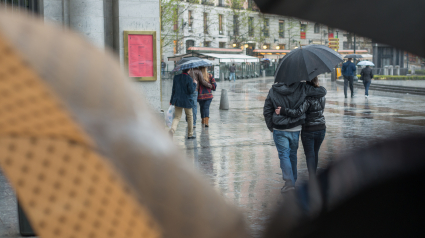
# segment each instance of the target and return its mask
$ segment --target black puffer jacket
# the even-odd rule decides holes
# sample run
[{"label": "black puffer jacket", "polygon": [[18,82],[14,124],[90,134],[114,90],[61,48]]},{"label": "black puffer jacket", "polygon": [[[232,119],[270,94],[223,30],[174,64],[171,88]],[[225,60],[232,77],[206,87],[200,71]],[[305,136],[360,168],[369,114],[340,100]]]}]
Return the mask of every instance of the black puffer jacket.
[{"label": "black puffer jacket", "polygon": [[273,128],[278,129],[288,129],[304,124],[306,116],[303,114],[298,117],[291,117],[283,115],[277,115],[274,110],[279,107],[284,108],[295,109],[301,106],[305,100],[306,97],[310,96],[317,97],[321,97],[325,96],[327,92],[324,87],[316,87],[309,85],[305,83],[298,82],[288,86],[282,83],[274,84],[270,90],[265,102],[263,113],[267,126],[270,131],[273,131]]},{"label": "black puffer jacket", "polygon": [[303,124],[303,131],[317,131],[321,130],[326,129],[325,118],[323,114],[326,102],[326,98],[324,97],[319,98],[315,97],[308,97],[301,106],[297,109],[281,108],[280,113],[281,115],[288,116],[294,118],[298,118],[303,115],[306,115],[305,124]]}]

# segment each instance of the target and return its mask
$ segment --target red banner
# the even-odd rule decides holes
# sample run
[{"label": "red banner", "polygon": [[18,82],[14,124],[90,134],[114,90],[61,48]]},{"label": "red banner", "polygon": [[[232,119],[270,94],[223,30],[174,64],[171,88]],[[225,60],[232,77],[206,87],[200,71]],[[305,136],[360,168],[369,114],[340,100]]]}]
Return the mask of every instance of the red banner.
[{"label": "red banner", "polygon": [[329,33],[328,36],[328,38],[334,38],[334,33]]},{"label": "red banner", "polygon": [[300,39],[306,39],[306,32],[300,32]]},{"label": "red banner", "polygon": [[154,76],[153,51],[153,35],[128,35],[128,67],[130,77],[150,77]]}]

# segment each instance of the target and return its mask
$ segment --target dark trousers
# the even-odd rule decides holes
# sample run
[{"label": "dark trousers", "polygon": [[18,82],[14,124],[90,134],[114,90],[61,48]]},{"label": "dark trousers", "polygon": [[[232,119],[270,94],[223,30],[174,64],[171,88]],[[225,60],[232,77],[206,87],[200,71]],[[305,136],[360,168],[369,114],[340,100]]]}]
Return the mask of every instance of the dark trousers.
[{"label": "dark trousers", "polygon": [[301,133],[301,138],[306,158],[307,168],[308,168],[309,176],[315,176],[318,164],[318,155],[320,147],[325,137],[326,131],[326,129],[318,131],[304,131],[304,129]]},{"label": "dark trousers", "polygon": [[200,108],[201,118],[209,117],[209,110],[212,99],[207,99],[209,100],[200,100],[198,101],[200,105]]},{"label": "dark trousers", "polygon": [[347,89],[348,83],[350,88],[351,93],[351,97],[355,96],[354,95],[353,82],[353,76],[343,76],[344,78],[344,94],[346,98],[347,96]]},{"label": "dark trousers", "polygon": [[363,82],[365,89],[365,95],[368,95],[368,91],[371,83],[371,81],[363,81]]}]

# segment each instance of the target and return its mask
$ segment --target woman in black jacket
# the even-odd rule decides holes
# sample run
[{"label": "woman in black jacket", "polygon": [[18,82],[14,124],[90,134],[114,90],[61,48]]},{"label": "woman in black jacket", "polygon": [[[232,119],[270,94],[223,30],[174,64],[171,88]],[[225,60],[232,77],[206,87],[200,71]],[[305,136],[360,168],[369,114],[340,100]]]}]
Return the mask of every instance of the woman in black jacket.
[{"label": "woman in black jacket", "polygon": [[[315,176],[318,164],[318,153],[321,145],[325,137],[326,131],[325,119],[323,114],[325,106],[326,98],[324,97],[307,97],[303,103],[298,109],[280,108],[276,109],[276,114],[285,115],[285,116],[297,118],[301,116],[305,113],[306,115],[305,124],[303,124],[301,134],[301,138],[303,145],[306,158],[307,165],[310,176]],[[319,87],[318,77],[306,83],[315,87]]]}]

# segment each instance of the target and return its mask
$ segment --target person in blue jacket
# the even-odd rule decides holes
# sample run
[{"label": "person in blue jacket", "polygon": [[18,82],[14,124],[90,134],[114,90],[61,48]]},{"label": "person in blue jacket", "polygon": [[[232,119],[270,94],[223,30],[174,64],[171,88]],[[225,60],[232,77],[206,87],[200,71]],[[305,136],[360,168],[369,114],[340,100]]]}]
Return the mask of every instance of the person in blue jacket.
[{"label": "person in blue jacket", "polygon": [[175,75],[173,81],[172,93],[170,101],[170,105],[175,105],[175,114],[170,131],[171,137],[175,132],[182,115],[182,111],[184,110],[187,117],[188,129],[188,139],[194,139],[195,137],[193,134],[193,118],[192,109],[195,103],[196,103],[193,99],[192,95],[196,89],[197,82],[188,75],[190,69],[186,69],[188,70],[183,70],[183,74]]},{"label": "person in blue jacket", "polygon": [[354,97],[354,93],[353,84],[354,77],[356,73],[356,68],[355,64],[351,62],[352,58],[348,58],[348,61],[344,63],[342,67],[341,72],[344,78],[344,94],[346,99],[347,97],[347,87],[349,82],[349,85],[351,93],[351,97]]}]

